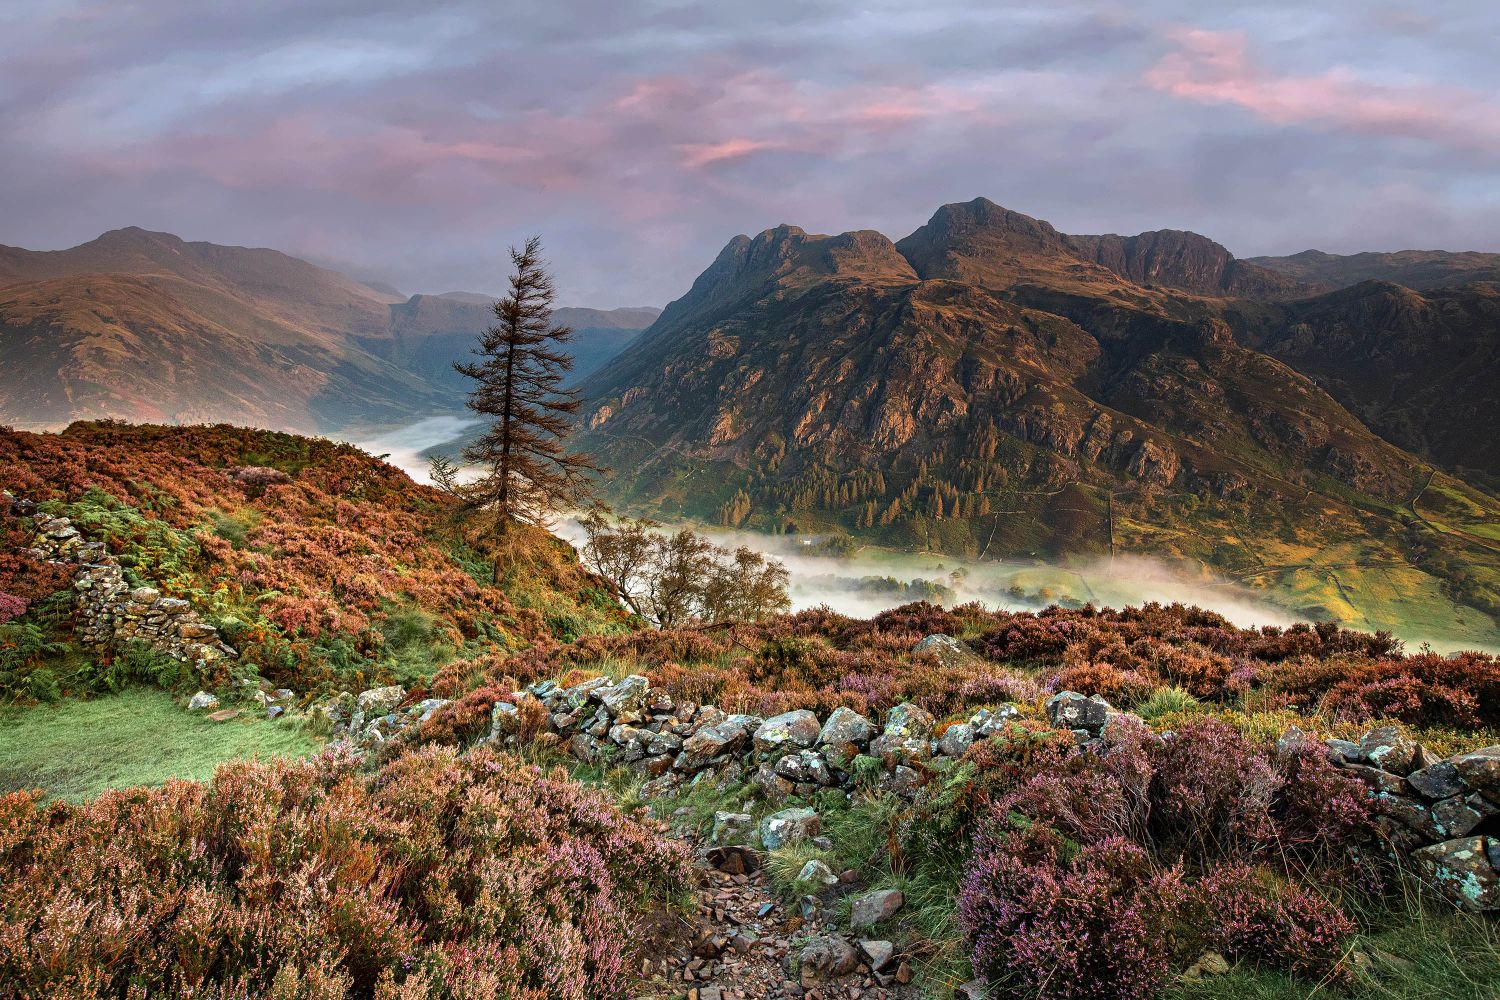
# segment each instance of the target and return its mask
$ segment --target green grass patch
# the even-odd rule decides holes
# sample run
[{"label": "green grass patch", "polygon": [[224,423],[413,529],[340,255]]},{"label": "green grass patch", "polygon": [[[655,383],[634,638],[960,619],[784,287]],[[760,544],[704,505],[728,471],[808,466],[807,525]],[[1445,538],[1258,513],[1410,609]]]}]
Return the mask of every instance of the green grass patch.
[{"label": "green grass patch", "polygon": [[50,798],[81,802],[111,788],[160,785],[173,778],[203,780],[211,777],[218,763],[253,756],[302,756],[318,751],[323,743],[295,722],[240,719],[215,724],[201,714],[189,713],[164,692],[133,687],[114,695],[89,700],[67,699],[52,705],[0,709],[0,793],[41,787]]}]

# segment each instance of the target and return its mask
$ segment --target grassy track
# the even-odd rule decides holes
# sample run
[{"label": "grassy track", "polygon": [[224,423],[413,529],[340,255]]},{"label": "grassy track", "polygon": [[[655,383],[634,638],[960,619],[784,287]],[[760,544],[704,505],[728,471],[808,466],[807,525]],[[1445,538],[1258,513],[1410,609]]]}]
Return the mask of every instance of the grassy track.
[{"label": "grassy track", "polygon": [[188,713],[165,692],[134,688],[118,694],[89,700],[66,699],[58,704],[0,709],[0,793],[27,788],[41,788],[52,798],[80,802],[111,788],[160,785],[172,778],[206,779],[217,765],[230,759],[253,756],[303,755],[317,751],[322,742],[292,722],[234,720],[223,723],[210,722],[201,715]]}]

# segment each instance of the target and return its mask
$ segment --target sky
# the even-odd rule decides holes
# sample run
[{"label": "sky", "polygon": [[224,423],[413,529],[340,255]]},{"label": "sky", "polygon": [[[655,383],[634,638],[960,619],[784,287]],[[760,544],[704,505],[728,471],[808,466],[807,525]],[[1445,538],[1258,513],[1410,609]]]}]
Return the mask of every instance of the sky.
[{"label": "sky", "polygon": [[1216,4],[1171,0],[1023,3],[786,0],[701,4],[647,0],[412,2],[406,0],[6,0],[0,7],[0,243],[55,250],[129,224],[219,243],[277,247],[413,293],[502,288],[508,246],[541,233],[566,305],[660,305],[682,294],[730,237],[792,222],[816,233],[872,228],[898,239],[922,224],[940,204],[983,196],[1077,234],[1184,227],[1211,236],[1239,255],[1431,248],[1500,251],[1500,9],[1489,0],[1410,5],[1342,0]]}]

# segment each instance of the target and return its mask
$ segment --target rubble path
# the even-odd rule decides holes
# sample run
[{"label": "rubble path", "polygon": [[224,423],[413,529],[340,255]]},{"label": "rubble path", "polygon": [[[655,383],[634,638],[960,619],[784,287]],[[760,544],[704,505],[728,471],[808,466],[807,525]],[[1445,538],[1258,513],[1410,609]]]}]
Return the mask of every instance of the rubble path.
[{"label": "rubble path", "polygon": [[[700,883],[696,891],[696,912],[676,918],[675,933],[666,935],[664,952],[646,957],[643,972],[646,988],[639,1000],[864,1000],[916,1000],[922,993],[911,984],[912,968],[894,956],[886,960],[883,972],[876,973],[857,942],[848,940],[822,906],[787,905],[775,891],[765,870],[759,868],[759,853],[746,847],[715,848],[700,848],[695,854]],[[816,975],[808,970],[801,979],[792,969],[809,944],[853,967],[848,971]]]}]

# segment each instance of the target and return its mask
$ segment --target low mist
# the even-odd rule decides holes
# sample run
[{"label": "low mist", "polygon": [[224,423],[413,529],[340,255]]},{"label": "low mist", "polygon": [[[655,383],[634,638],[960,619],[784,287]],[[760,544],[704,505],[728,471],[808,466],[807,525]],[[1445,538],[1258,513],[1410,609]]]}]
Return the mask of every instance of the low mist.
[{"label": "low mist", "polygon": [[[1132,556],[1058,564],[1028,561],[971,560],[929,553],[905,553],[865,546],[845,555],[830,550],[825,539],[769,535],[692,526],[720,545],[743,545],[781,560],[788,567],[794,610],[825,605],[844,614],[863,618],[911,601],[924,600],[948,606],[973,601],[1001,610],[1035,610],[1053,603],[1120,607],[1148,602],[1182,602],[1218,612],[1239,626],[1288,625],[1303,619],[1245,587],[1219,579],[1195,567],[1177,567],[1157,559]],[[575,519],[565,519],[553,531],[579,547],[586,541],[586,533]]]}]

